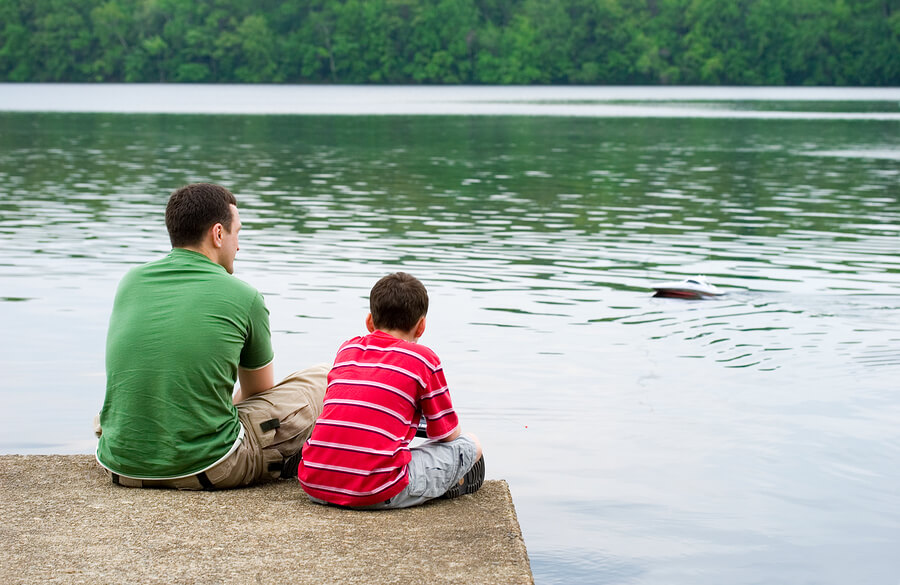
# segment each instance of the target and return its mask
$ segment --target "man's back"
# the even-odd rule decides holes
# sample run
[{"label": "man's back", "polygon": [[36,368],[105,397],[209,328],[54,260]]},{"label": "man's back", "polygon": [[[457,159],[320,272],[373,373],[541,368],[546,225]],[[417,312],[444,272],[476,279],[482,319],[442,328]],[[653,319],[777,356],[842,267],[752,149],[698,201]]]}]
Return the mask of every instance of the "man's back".
[{"label": "man's back", "polygon": [[176,247],[166,258],[131,270],[120,283],[111,317],[107,342],[107,395],[101,415],[103,432],[98,449],[99,462],[114,472],[137,478],[168,478],[199,472],[228,454],[242,429],[231,398],[239,366],[250,370],[266,366],[272,359],[268,314],[260,294],[250,286],[228,274],[224,268],[196,252]]}]

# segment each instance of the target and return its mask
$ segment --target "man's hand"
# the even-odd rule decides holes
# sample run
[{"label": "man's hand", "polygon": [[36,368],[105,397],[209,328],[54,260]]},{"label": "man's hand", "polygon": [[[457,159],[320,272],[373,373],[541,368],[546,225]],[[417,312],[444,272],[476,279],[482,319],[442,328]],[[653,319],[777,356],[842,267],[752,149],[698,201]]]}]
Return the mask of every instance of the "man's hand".
[{"label": "man's hand", "polygon": [[248,370],[240,367],[238,371],[238,376],[240,387],[233,397],[233,404],[237,404],[249,397],[274,387],[274,367],[272,362],[266,366],[262,368],[254,370]]}]

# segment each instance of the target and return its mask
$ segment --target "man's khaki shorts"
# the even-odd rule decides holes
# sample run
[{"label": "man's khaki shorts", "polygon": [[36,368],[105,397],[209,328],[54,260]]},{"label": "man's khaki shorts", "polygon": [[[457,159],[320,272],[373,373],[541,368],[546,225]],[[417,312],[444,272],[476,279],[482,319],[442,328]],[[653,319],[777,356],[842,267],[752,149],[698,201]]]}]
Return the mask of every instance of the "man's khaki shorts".
[{"label": "man's khaki shorts", "polygon": [[235,406],[244,429],[244,437],[240,444],[227,458],[205,471],[206,486],[201,481],[202,474],[175,479],[155,480],[141,480],[115,475],[114,480],[121,485],[132,487],[155,487],[194,490],[211,488],[224,489],[244,486],[278,479],[285,459],[297,453],[311,434],[314,423],[322,411],[329,367],[326,363],[292,373],[272,388],[250,397]]}]

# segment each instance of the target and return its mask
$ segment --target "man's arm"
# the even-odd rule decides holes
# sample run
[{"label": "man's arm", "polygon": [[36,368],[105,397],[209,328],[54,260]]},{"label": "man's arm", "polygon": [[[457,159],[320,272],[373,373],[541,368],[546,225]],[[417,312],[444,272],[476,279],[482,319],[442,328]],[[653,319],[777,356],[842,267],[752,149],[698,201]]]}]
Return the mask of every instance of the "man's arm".
[{"label": "man's arm", "polygon": [[274,367],[273,363],[269,363],[268,365],[256,370],[248,370],[240,367],[238,371],[238,376],[240,387],[233,398],[233,403],[237,404],[242,401],[251,396],[274,387]]}]

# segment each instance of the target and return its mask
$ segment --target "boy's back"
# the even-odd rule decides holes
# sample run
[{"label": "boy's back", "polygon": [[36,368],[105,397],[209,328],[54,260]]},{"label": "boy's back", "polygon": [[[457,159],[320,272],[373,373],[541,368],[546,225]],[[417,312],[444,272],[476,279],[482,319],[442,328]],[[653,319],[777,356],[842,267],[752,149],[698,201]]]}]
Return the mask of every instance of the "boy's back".
[{"label": "boy's back", "polygon": [[345,506],[365,506],[379,503],[395,496],[408,485],[407,465],[410,460],[409,443],[415,435],[420,418],[425,415],[429,439],[440,440],[457,430],[458,419],[451,402],[442,367],[436,354],[425,346],[399,339],[378,329],[369,335],[352,339],[341,346],[329,376],[323,411],[303,452],[298,475],[305,491],[315,498]]}]

